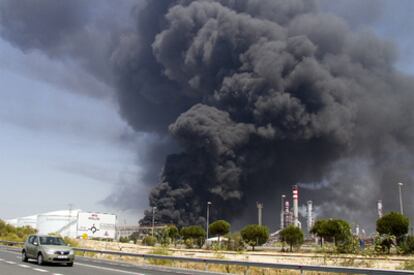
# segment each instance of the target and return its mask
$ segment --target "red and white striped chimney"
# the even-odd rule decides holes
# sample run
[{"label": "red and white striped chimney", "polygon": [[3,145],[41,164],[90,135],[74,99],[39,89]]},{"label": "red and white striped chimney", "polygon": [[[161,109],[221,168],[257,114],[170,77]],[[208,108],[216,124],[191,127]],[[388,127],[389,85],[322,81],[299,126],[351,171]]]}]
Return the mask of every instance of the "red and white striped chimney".
[{"label": "red and white striped chimney", "polygon": [[293,225],[297,227],[299,227],[298,212],[298,187],[299,186],[295,185],[292,187],[293,199]]}]

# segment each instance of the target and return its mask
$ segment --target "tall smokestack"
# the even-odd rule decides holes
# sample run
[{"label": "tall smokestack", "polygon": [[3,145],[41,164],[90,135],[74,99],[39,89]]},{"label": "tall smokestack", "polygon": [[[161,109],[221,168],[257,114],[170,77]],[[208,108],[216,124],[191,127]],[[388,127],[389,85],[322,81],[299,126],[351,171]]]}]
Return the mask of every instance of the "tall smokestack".
[{"label": "tall smokestack", "polygon": [[297,227],[299,227],[298,212],[298,187],[299,186],[295,185],[292,187],[293,199],[293,225]]},{"label": "tall smokestack", "polygon": [[284,227],[284,211],[285,197],[287,196],[283,195],[281,197],[281,202],[280,217],[280,229],[283,229]]},{"label": "tall smokestack", "polygon": [[313,225],[313,215],[312,210],[313,212],[312,206],[312,202],[310,199],[307,203],[307,227],[308,233],[310,232]]},{"label": "tall smokestack", "polygon": [[261,227],[262,225],[262,215],[263,203],[261,203],[257,202],[258,214],[258,223]]},{"label": "tall smokestack", "polygon": [[287,199],[285,202],[284,220],[284,227],[286,227],[291,224],[290,205],[289,201]]},{"label": "tall smokestack", "polygon": [[378,200],[377,205],[378,216],[380,219],[383,215],[383,209],[382,200]]}]

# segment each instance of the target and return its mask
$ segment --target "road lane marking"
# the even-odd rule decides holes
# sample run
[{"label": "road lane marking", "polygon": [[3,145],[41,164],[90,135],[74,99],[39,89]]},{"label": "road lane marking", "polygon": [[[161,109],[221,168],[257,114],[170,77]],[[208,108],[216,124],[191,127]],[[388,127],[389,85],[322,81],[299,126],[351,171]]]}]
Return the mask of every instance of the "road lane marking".
[{"label": "road lane marking", "polygon": [[30,266],[22,264],[20,264],[17,266],[24,268],[30,268]]},{"label": "road lane marking", "polygon": [[16,264],[16,262],[10,261],[5,261],[6,263],[11,264]]},{"label": "road lane marking", "polygon": [[111,271],[120,273],[129,274],[140,275],[144,275],[146,274],[134,272],[122,270],[110,268],[97,266],[93,265],[90,265],[77,262],[76,265],[84,266],[87,267],[94,268],[102,270]]},{"label": "road lane marking", "polygon": [[40,272],[44,272],[45,273],[49,271],[46,270],[37,268],[33,268],[33,270]]}]

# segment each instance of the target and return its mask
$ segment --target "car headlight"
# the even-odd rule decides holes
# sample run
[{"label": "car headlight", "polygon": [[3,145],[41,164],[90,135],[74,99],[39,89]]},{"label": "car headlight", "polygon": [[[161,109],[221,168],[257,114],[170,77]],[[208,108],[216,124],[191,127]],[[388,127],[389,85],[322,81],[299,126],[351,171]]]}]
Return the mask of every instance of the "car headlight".
[{"label": "car headlight", "polygon": [[69,255],[74,255],[74,250],[70,250],[69,253]]},{"label": "car headlight", "polygon": [[46,253],[49,254],[54,254],[55,252],[55,250],[46,250]]}]

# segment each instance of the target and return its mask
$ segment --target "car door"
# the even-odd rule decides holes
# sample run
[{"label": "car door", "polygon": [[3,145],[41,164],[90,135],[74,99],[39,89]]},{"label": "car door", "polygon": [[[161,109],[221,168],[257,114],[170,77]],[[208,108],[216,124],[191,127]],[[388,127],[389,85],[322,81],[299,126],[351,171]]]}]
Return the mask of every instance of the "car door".
[{"label": "car door", "polygon": [[32,249],[33,244],[32,243],[34,236],[29,236],[25,244],[26,254],[27,257],[33,257],[31,256],[32,252],[31,252],[33,248]]},{"label": "car door", "polygon": [[37,254],[39,249],[39,245],[40,245],[38,236],[36,236],[33,238],[32,245],[32,256],[33,258],[37,258]]},{"label": "car door", "polygon": [[36,244],[38,244],[37,236],[31,236],[31,239],[30,237],[28,243],[28,247],[27,251],[28,257],[32,258],[36,258],[37,254],[37,248]]}]

